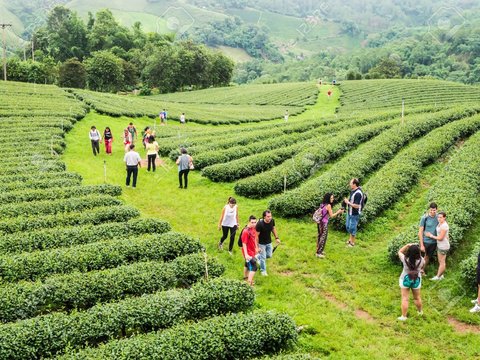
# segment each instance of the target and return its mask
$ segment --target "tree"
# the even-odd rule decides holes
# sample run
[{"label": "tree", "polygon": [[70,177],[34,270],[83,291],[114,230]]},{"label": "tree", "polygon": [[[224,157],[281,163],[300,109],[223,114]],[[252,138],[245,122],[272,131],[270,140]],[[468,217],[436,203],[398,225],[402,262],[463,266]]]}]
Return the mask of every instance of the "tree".
[{"label": "tree", "polygon": [[122,88],[124,81],[123,69],[121,59],[108,51],[99,51],[92,53],[92,57],[85,61],[85,66],[87,74],[87,82],[89,89],[94,90],[108,92],[116,92]]},{"label": "tree", "polygon": [[369,71],[372,78],[387,78],[385,79],[400,78],[401,76],[401,69],[399,64],[394,59],[390,58],[383,58],[376,66]]},{"label": "tree", "polygon": [[69,58],[76,57],[81,59],[86,55],[87,41],[87,30],[82,20],[78,17],[76,13],[62,6],[57,6],[50,12],[45,26],[37,31],[35,35],[36,48],[42,50],[47,54],[51,56],[57,61],[64,61]]},{"label": "tree", "polygon": [[85,66],[76,58],[69,59],[60,66],[59,73],[59,86],[62,87],[81,88],[85,88],[86,84],[86,73]]}]

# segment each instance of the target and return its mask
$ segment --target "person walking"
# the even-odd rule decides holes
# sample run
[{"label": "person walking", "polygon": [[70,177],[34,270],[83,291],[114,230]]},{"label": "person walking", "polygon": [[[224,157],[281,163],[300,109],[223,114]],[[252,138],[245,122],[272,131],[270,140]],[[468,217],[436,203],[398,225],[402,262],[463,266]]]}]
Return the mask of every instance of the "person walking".
[{"label": "person walking", "polygon": [[426,268],[430,261],[433,257],[437,248],[437,242],[435,239],[428,236],[427,232],[434,236],[437,235],[436,230],[439,223],[437,216],[437,209],[438,207],[436,203],[432,202],[429,206],[427,214],[423,215],[420,220],[418,236],[420,245],[421,252],[425,254],[425,263],[424,267],[423,272],[425,272]]},{"label": "person walking", "polygon": [[328,226],[329,218],[333,218],[345,211],[341,208],[333,214],[332,205],[334,201],[334,196],[330,193],[325,193],[321,206],[316,210],[313,216],[314,221],[317,223],[317,228],[318,232],[317,237],[316,257],[321,258],[325,257],[324,251],[327,239],[328,233]]},{"label": "person walking", "polygon": [[257,242],[256,241],[256,236],[257,234],[255,228],[257,224],[256,216],[251,215],[249,218],[249,222],[246,229],[242,233],[242,254],[245,260],[244,271],[244,280],[246,280],[250,286],[254,286],[254,277],[257,270],[257,261],[256,257],[259,251]]},{"label": "person walking", "polygon": [[227,204],[223,207],[218,225],[218,230],[222,230],[223,232],[222,236],[218,245],[219,249],[223,251],[223,243],[226,239],[230,231],[229,254],[232,255],[232,253],[236,231],[237,231],[239,224],[238,206],[235,198],[229,197]]},{"label": "person walking", "polygon": [[112,149],[113,135],[109,127],[106,127],[103,134],[104,144],[105,142],[105,148],[106,154],[111,155],[112,155]]},{"label": "person walking", "polygon": [[450,248],[449,237],[449,227],[446,221],[446,213],[442,211],[438,212],[437,217],[439,223],[436,228],[436,235],[433,234],[427,231],[426,236],[437,241],[437,254],[439,265],[437,273],[431,280],[435,281],[444,279],[444,274],[446,267],[446,259],[448,252]]},{"label": "person walking", "polygon": [[275,237],[277,244],[281,243],[275,226],[275,221],[270,210],[265,210],[262,215],[262,219],[258,222],[256,226],[257,236],[256,240],[259,246],[259,257],[261,276],[267,276],[266,258],[272,258],[272,245],[271,234],[273,233]]},{"label": "person walking", "polygon": [[350,247],[355,246],[356,235],[359,221],[360,220],[361,206],[363,199],[364,195],[362,190],[360,187],[360,183],[357,178],[353,178],[350,182],[349,185],[351,189],[349,198],[344,198],[344,203],[347,207],[346,229],[349,234],[349,239],[346,244]]},{"label": "person walking", "polygon": [[134,144],[135,142],[135,140],[138,136],[137,130],[133,123],[131,122],[130,122],[127,128],[130,135],[131,144]]},{"label": "person walking", "polygon": [[156,169],[156,165],[155,162],[158,154],[159,148],[159,146],[153,135],[148,136],[148,142],[146,146],[148,164],[147,171],[151,171],[151,168],[154,173]]},{"label": "person walking", "polygon": [[474,304],[474,307],[471,309],[470,310],[471,313],[480,313],[480,253],[479,251],[477,262],[476,277],[476,281],[478,290],[477,297],[475,300],[472,300],[472,304]]},{"label": "person walking", "polygon": [[134,144],[129,144],[129,152],[126,153],[124,157],[124,161],[126,164],[127,177],[126,178],[126,186],[129,187],[131,178],[133,175],[132,188],[136,188],[138,172],[138,168],[141,167],[141,158],[139,154],[135,150],[134,152],[135,146]]},{"label": "person walking", "polygon": [[[181,155],[177,158],[176,163],[178,165],[179,187],[180,188],[182,188],[187,189],[188,185],[188,176],[190,169],[193,169],[193,161],[192,157],[188,154],[186,149],[185,148],[181,148]],[[182,178],[184,179],[184,185],[183,187]]]},{"label": "person walking", "polygon": [[142,139],[142,143],[144,147],[145,150],[149,142],[148,140],[151,135],[151,130],[149,126],[148,126],[144,128]]},{"label": "person walking", "polygon": [[96,155],[99,154],[99,144],[101,141],[101,136],[99,132],[96,128],[95,126],[92,126],[90,131],[89,133],[89,137],[91,141],[91,145],[94,156],[98,156]]},{"label": "person walking", "polygon": [[424,265],[424,260],[421,255],[420,247],[416,244],[407,244],[400,249],[398,253],[399,258],[403,265],[403,269],[399,279],[399,285],[401,289],[401,311],[402,315],[397,319],[400,321],[406,321],[409,303],[409,294],[411,289],[416,307],[419,315],[423,315],[421,296],[420,292],[421,286],[421,270]]},{"label": "person walking", "polygon": [[127,129],[129,128],[125,128],[122,135],[123,139],[124,149],[126,154],[130,149],[130,147],[129,147],[132,143],[131,135],[129,130]]}]

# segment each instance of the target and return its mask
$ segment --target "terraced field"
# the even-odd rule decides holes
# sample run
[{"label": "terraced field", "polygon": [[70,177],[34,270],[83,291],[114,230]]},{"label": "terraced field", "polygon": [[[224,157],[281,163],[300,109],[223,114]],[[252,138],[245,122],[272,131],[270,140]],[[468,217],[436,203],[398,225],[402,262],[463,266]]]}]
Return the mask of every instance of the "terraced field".
[{"label": "terraced field", "polygon": [[[86,114],[87,107],[71,95],[56,87],[0,82],[1,122],[7,135],[0,140],[4,151],[0,202],[0,359],[26,359],[49,358],[62,355],[69,357],[126,359],[143,358],[146,353],[154,354],[163,353],[162,358],[201,358],[249,358],[277,352],[293,343],[297,336],[295,324],[288,315],[253,311],[255,293],[246,283],[221,277],[225,268],[215,259],[206,254],[204,246],[194,237],[173,230],[167,221],[139,216],[141,211],[119,199],[123,189],[116,184],[82,185],[82,175],[66,171],[66,167],[59,157],[65,147],[64,135]],[[267,326],[267,330],[252,338],[241,340],[240,333],[247,327],[255,328],[259,322]],[[224,342],[222,335],[231,331],[236,343]],[[200,330],[208,337],[208,342],[196,335]],[[182,347],[174,346],[172,339],[180,340]]]}]

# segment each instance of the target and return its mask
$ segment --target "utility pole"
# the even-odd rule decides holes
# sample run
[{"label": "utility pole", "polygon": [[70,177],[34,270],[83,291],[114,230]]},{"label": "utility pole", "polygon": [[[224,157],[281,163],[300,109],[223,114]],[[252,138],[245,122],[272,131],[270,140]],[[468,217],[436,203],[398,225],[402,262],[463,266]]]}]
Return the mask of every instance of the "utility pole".
[{"label": "utility pole", "polygon": [[33,63],[35,61],[34,46],[34,34],[32,34],[31,44],[32,52],[32,59]]},{"label": "utility pole", "polygon": [[0,23],[0,28],[2,29],[3,51],[3,67],[4,81],[7,81],[7,77],[6,60],[6,33],[5,31],[7,27],[11,27],[13,25],[11,24],[2,23],[1,25]]}]

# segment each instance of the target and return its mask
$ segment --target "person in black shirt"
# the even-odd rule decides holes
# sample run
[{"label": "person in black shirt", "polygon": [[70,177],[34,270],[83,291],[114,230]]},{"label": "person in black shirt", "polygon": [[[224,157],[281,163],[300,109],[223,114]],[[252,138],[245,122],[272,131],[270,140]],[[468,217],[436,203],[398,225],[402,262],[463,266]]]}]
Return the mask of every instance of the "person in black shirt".
[{"label": "person in black shirt", "polygon": [[361,208],[363,193],[360,187],[360,183],[358,179],[354,178],[349,183],[351,190],[349,198],[345,198],[344,202],[348,207],[347,211],[346,226],[346,230],[350,235],[347,244],[349,247],[353,247],[355,244],[355,239],[357,231],[357,228],[360,217]]},{"label": "person in black shirt", "polygon": [[260,267],[261,275],[267,276],[266,265],[266,259],[271,258],[272,254],[272,246],[271,233],[273,233],[275,237],[277,243],[281,243],[280,242],[277,231],[275,227],[275,222],[270,211],[266,209],[263,213],[262,219],[258,222],[256,226],[257,236],[256,240],[260,250],[259,255]]}]

